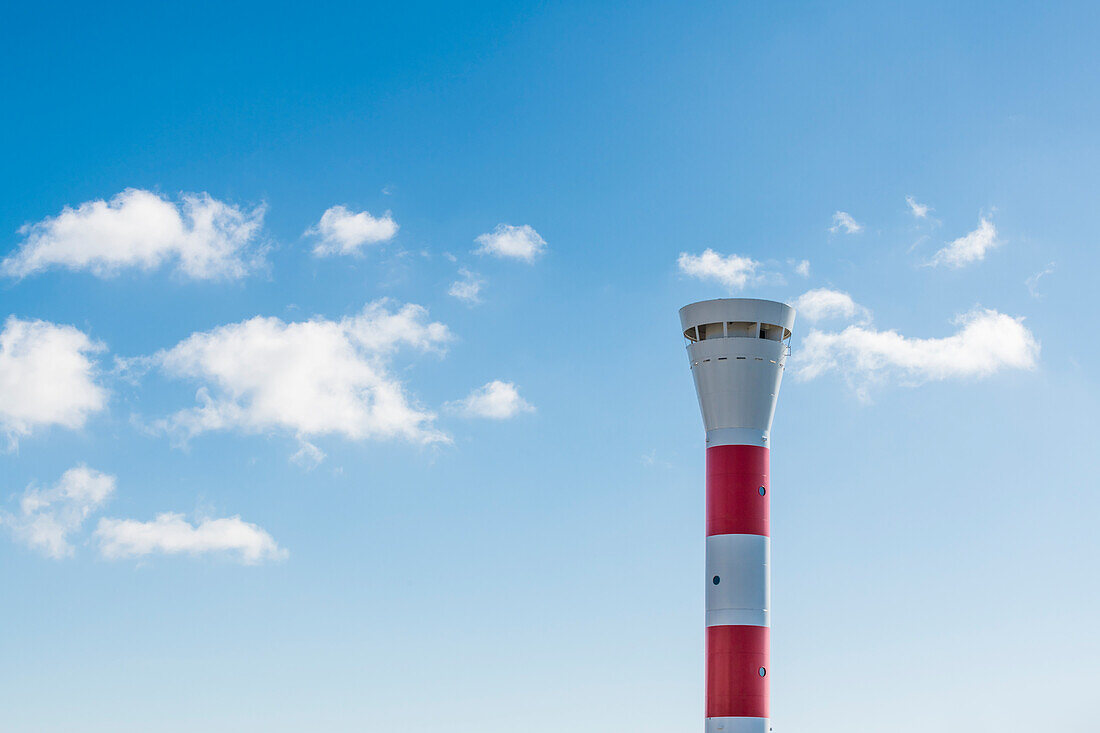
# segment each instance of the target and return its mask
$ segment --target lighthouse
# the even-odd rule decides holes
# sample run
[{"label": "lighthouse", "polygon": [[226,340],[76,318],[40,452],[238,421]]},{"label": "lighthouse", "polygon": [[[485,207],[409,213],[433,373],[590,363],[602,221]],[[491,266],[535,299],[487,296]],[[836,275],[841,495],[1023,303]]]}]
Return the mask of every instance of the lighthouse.
[{"label": "lighthouse", "polygon": [[705,683],[706,733],[768,733],[770,729],[770,544],[769,509],[772,489],[769,478],[772,421],[790,346],[795,310],[784,303],[753,299],[716,299],[689,304],[680,310],[681,325],[704,424],[706,441],[706,547],[705,608],[706,640]]}]

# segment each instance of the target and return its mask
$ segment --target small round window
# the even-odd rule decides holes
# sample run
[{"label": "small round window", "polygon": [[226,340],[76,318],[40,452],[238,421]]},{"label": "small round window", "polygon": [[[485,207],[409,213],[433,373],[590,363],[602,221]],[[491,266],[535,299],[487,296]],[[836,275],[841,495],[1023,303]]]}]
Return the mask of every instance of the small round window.
[{"label": "small round window", "polygon": [[720,583],[720,576],[716,575],[712,577],[712,581],[715,586],[719,585]]},{"label": "small round window", "polygon": [[758,490],[761,496],[765,496],[767,492],[767,490],[764,486],[760,486]]},{"label": "small round window", "polygon": [[758,671],[760,677],[765,677],[767,673],[767,671],[765,667],[760,667]]}]

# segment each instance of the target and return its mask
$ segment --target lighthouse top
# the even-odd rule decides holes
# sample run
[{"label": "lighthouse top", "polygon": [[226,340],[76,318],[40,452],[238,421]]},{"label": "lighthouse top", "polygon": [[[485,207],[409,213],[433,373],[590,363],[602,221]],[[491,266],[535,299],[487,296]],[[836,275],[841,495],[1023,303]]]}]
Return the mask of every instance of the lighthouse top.
[{"label": "lighthouse top", "polygon": [[705,428],[707,445],[753,445],[770,448],[770,433],[779,389],[787,358],[795,313],[793,307],[778,302],[753,299],[716,299],[689,304],[680,310],[681,326],[688,341],[687,350]]},{"label": "lighthouse top", "polygon": [[744,298],[729,298],[701,301],[685,306],[679,310],[681,322],[685,337],[694,342],[713,338],[734,337],[763,338],[780,341],[790,338],[795,316],[795,309],[781,302]]}]

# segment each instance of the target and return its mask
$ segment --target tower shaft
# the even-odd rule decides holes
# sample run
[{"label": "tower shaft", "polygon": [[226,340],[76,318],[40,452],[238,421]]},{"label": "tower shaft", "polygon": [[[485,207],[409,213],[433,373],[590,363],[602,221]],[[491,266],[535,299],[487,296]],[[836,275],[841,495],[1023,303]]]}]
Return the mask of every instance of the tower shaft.
[{"label": "tower shaft", "polygon": [[724,299],[699,302],[681,309],[680,314],[706,432],[706,642],[705,683],[706,733],[767,733],[770,729],[770,629],[771,625],[770,560],[770,431],[794,319],[794,310],[782,303],[748,299]]},{"label": "tower shaft", "polygon": [[770,625],[769,448],[750,445],[720,445],[706,448],[706,701],[707,733],[767,733],[769,709]]}]

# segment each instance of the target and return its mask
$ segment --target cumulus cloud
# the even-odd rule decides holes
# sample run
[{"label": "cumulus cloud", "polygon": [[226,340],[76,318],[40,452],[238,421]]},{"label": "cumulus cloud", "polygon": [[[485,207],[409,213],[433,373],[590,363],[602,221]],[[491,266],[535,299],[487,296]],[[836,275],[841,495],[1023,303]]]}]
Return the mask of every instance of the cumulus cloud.
[{"label": "cumulus cloud", "polygon": [[803,277],[809,277],[810,273],[810,261],[806,259],[803,259],[795,265],[794,270],[797,274]]},{"label": "cumulus cloud", "polygon": [[545,251],[547,242],[529,225],[515,226],[501,223],[491,232],[480,235],[474,240],[481,246],[475,250],[475,254],[490,255],[505,258],[517,259],[530,263]]},{"label": "cumulus cloud", "polygon": [[[190,553],[234,552],[248,565],[266,560],[286,558],[287,552],[279,547],[269,534],[256,525],[242,521],[239,516],[203,519],[194,527],[179,514],[163,512],[150,522],[123,519],[101,518],[94,533],[102,555],[108,558],[136,557],[157,553]],[[79,465],[66,471],[53,487],[41,488],[31,485],[22,493],[17,513],[0,512],[0,524],[8,527],[15,539],[52,558],[60,559],[74,554],[72,536],[80,531],[90,515],[99,511],[116,492],[116,477]]]},{"label": "cumulus cloud", "polygon": [[927,218],[931,208],[930,206],[917,202],[913,196],[906,196],[905,199],[911,213],[915,218],[922,219]]},{"label": "cumulus cloud", "polygon": [[153,192],[137,189],[127,189],[110,200],[87,201],[74,208],[66,207],[56,216],[22,227],[20,231],[24,238],[15,252],[4,260],[0,266],[8,276],[22,277],[54,267],[89,271],[100,277],[111,276],[126,268],[153,270],[171,259],[185,276],[198,279],[240,278],[262,260],[262,250],[255,243],[266,210],[262,205],[248,211],[213,198],[207,193],[184,193],[177,204]]},{"label": "cumulus cloud", "polygon": [[306,230],[305,235],[314,237],[317,241],[312,253],[316,256],[359,254],[364,245],[387,241],[395,236],[399,227],[389,212],[377,218],[365,211],[355,213],[340,204],[326,210],[317,224]]},{"label": "cumulus cloud", "polygon": [[857,324],[835,333],[812,330],[804,339],[794,361],[796,378],[810,380],[831,371],[842,372],[864,398],[870,383],[892,378],[908,385],[955,378],[983,378],[1005,369],[1032,369],[1036,365],[1041,346],[1020,319],[979,307],[954,319],[958,329],[955,334],[941,338],[915,338],[904,336],[893,330],[881,331]]},{"label": "cumulus cloud", "polygon": [[870,319],[870,311],[862,306],[858,305],[848,293],[824,288],[809,290],[797,298],[794,305],[799,318],[812,322],[831,319],[856,320],[866,324]]},{"label": "cumulus cloud", "polygon": [[991,220],[983,216],[980,220],[978,228],[971,232],[954,240],[935,254],[929,264],[934,266],[945,265],[955,268],[960,268],[971,263],[984,260],[987,252],[1001,244],[995,227]]},{"label": "cumulus cloud", "polygon": [[481,288],[485,285],[485,281],[476,274],[467,269],[463,268],[459,270],[460,279],[452,283],[448,291],[448,294],[469,304],[476,304],[481,302],[480,294]]},{"label": "cumulus cloud", "polygon": [[708,247],[702,254],[694,255],[684,252],[680,253],[678,260],[679,268],[684,274],[705,280],[714,280],[720,282],[731,291],[742,289],[749,282],[757,279],[756,271],[761,264],[750,258],[734,254],[723,256]]},{"label": "cumulus cloud", "polygon": [[508,419],[525,412],[532,412],[536,409],[520,396],[517,388],[513,383],[494,380],[473,391],[464,399],[449,405],[452,411],[467,417],[485,418],[499,420]]},{"label": "cumulus cloud", "polygon": [[0,429],[11,443],[37,428],[55,425],[70,428],[81,428],[89,415],[104,408],[107,400],[107,391],[96,382],[96,367],[93,356],[106,348],[74,327],[55,324],[39,320],[21,320],[13,316],[6,320],[0,334]]},{"label": "cumulus cloud", "polygon": [[[184,439],[206,431],[238,429],[247,432],[286,431],[304,442],[315,436],[338,435],[351,439],[399,438],[422,444],[450,441],[448,437],[433,426],[434,414],[415,405],[401,382],[390,370],[389,361],[399,347],[408,346],[424,351],[438,350],[451,338],[447,327],[437,322],[427,322],[427,309],[411,303],[395,309],[385,299],[367,305],[360,314],[335,321],[322,318],[288,323],[273,317],[259,317],[193,334],[172,348],[154,355],[149,360],[170,375],[199,381],[198,406],[176,413],[159,425]],[[319,460],[320,451],[306,449],[301,458]]]},{"label": "cumulus cloud", "polygon": [[79,530],[89,515],[108,501],[115,490],[115,478],[83,466],[77,466],[66,471],[53,487],[41,489],[33,486],[27,488],[23,494],[16,514],[0,513],[0,523],[9,526],[16,540],[53,558],[62,558],[74,554],[70,536]]},{"label": "cumulus cloud", "polygon": [[188,554],[195,555],[222,552],[235,553],[244,564],[256,564],[266,560],[280,560],[287,557],[287,551],[280,548],[270,534],[255,524],[243,521],[239,516],[201,520],[196,526],[189,523],[182,514],[168,512],[157,515],[154,520],[145,522],[129,519],[101,518],[95,531],[101,554],[109,559],[140,557],[155,554]]},{"label": "cumulus cloud", "polygon": [[837,233],[842,229],[848,234],[852,234],[862,232],[864,226],[855,220],[849,213],[842,211],[836,211],[833,216],[833,223],[829,230],[830,232]]}]

